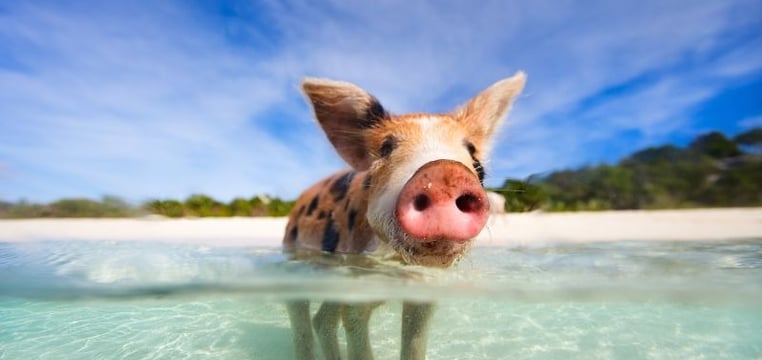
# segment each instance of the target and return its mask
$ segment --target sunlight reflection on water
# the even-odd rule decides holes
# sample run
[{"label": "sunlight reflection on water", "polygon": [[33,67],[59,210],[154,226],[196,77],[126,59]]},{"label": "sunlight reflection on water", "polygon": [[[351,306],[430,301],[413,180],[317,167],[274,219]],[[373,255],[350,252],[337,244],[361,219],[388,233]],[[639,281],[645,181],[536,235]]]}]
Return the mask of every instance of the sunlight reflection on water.
[{"label": "sunlight reflection on water", "polygon": [[288,358],[291,353],[288,320],[281,301],[294,298],[327,299],[346,301],[391,300],[375,313],[370,324],[378,359],[398,357],[400,299],[436,301],[440,306],[434,318],[429,358],[475,359],[580,357],[585,358],[688,358],[700,356],[715,358],[753,358],[762,355],[757,331],[762,325],[762,239],[721,242],[622,242],[506,248],[477,248],[453,270],[438,270],[367,261],[363,258],[316,255],[307,261],[292,261],[277,248],[185,246],[156,243],[55,241],[20,244],[0,243],[0,358],[241,358]]}]

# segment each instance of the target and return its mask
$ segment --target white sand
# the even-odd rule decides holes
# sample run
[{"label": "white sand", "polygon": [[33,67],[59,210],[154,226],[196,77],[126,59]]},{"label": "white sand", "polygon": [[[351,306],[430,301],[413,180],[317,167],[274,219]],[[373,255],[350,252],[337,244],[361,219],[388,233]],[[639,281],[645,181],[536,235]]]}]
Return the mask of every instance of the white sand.
[{"label": "white sand", "polygon": [[479,243],[483,245],[526,245],[555,242],[591,242],[625,240],[652,241],[662,241],[705,240],[711,241],[735,239],[762,238],[762,208],[733,208],[725,209],[670,210],[650,211],[614,211],[596,212],[508,214],[490,219],[487,228],[480,236]]},{"label": "white sand", "polygon": [[[498,215],[493,217],[475,243],[479,246],[507,246],[541,244],[553,242],[585,242],[627,240],[724,240],[762,237],[762,208],[743,209],[716,209],[649,211],[624,211],[561,213],[531,213]],[[139,241],[153,241],[191,243],[225,246],[255,245],[260,246],[280,246],[286,222],[286,218],[225,218],[181,219],[142,218],[138,219],[54,219],[0,220],[0,242],[60,240]]]}]

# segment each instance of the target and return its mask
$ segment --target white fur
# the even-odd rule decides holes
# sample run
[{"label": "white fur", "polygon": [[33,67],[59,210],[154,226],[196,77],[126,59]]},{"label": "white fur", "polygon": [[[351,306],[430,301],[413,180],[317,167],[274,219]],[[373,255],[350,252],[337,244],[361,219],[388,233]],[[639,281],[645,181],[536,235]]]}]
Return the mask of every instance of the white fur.
[{"label": "white fur", "polygon": [[[380,225],[389,221],[388,216],[395,213],[396,203],[403,188],[418,169],[430,162],[438,160],[451,160],[460,162],[470,168],[470,156],[467,150],[462,144],[462,139],[465,139],[466,133],[452,135],[452,130],[447,131],[441,124],[442,119],[435,116],[428,116],[415,119],[423,135],[421,139],[400,139],[404,142],[419,140],[412,151],[415,155],[407,161],[398,165],[393,171],[388,182],[377,200],[369,204],[368,219],[372,225]],[[462,138],[452,142],[453,135]]]}]

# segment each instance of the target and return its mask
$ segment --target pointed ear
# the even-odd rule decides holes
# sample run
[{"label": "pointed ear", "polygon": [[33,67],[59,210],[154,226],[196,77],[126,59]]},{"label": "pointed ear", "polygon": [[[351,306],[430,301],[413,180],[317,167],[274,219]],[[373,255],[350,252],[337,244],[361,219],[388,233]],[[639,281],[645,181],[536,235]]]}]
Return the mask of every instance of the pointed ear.
[{"label": "pointed ear", "polygon": [[363,131],[372,127],[389,116],[377,99],[354,84],[338,81],[314,78],[305,78],[302,86],[304,92],[312,104],[316,119],[332,144],[342,158],[355,169],[361,171],[367,169],[370,165],[369,154]]},{"label": "pointed ear", "polygon": [[523,88],[526,80],[526,75],[520,71],[511,77],[502,80],[495,83],[474,97],[462,106],[455,110],[455,114],[456,118],[465,123],[469,130],[469,132],[475,142],[482,143],[487,142],[493,135],[509,111],[512,104]]}]

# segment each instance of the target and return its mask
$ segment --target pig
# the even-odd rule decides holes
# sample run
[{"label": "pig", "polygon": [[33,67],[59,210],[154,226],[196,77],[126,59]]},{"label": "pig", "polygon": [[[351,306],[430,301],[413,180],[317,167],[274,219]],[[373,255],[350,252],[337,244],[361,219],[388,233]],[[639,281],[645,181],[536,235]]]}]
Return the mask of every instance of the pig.
[{"label": "pig", "polygon": [[[302,193],[289,216],[283,241],[285,252],[313,250],[329,253],[358,254],[398,259],[402,264],[444,268],[453,265],[468,251],[472,240],[486,224],[490,210],[490,203],[483,186],[486,159],[491,147],[491,141],[524,86],[526,74],[519,72],[511,77],[498,81],[449,113],[418,113],[395,115],[387,111],[376,98],[356,85],[346,82],[314,78],[304,78],[302,89],[312,107],[318,123],[339,155],[351,168],[323,179]],[[340,355],[337,333],[339,322],[346,329],[347,355],[350,359],[372,359],[368,322],[376,303],[348,303],[324,302],[312,318],[308,301],[294,300],[287,304],[297,359],[314,359],[313,327],[326,359],[338,359]],[[433,303],[403,302],[402,336],[400,354],[402,359],[424,359]]]}]

